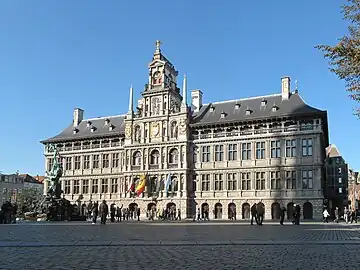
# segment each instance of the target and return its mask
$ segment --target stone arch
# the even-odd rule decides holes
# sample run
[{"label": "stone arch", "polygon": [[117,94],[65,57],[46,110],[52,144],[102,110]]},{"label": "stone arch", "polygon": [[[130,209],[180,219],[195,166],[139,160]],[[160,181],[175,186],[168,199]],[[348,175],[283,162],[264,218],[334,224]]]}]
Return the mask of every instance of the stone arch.
[{"label": "stone arch", "polygon": [[209,210],[210,208],[208,203],[203,203],[201,206],[201,215],[203,219],[205,216],[205,212],[209,213]]},{"label": "stone arch", "polygon": [[287,205],[287,218],[288,220],[293,219],[294,208],[294,204],[293,202],[289,202]]},{"label": "stone arch", "polygon": [[138,204],[136,203],[130,203],[128,207],[130,211],[134,211],[138,208]]},{"label": "stone arch", "polygon": [[167,163],[172,164],[178,164],[179,158],[179,152],[176,148],[172,148],[169,152],[169,162]]},{"label": "stone arch", "polygon": [[221,219],[222,217],[223,210],[222,207],[223,209],[221,202],[220,204],[219,202],[215,204],[214,209],[215,219]]},{"label": "stone arch", "polygon": [[160,160],[160,154],[158,150],[156,149],[155,149],[151,151],[150,156],[150,164],[154,165],[158,165]]},{"label": "stone arch", "polygon": [[236,204],[232,202],[228,204],[228,219],[234,219],[232,218],[236,219]]},{"label": "stone arch", "polygon": [[305,202],[303,205],[303,218],[304,220],[309,219],[313,219],[313,207],[312,203],[308,202]]},{"label": "stone arch", "polygon": [[273,204],[272,202],[271,209],[271,219],[275,220],[280,219],[281,212],[281,208],[279,203],[278,202],[274,202]]},{"label": "stone arch", "polygon": [[156,211],[156,204],[154,202],[150,202],[149,204],[148,202],[147,209],[149,211],[153,211],[151,210]]},{"label": "stone arch", "polygon": [[141,164],[141,160],[142,156],[140,150],[139,152],[138,150],[134,152],[133,155],[133,160],[132,164],[136,166],[140,166]]},{"label": "stone arch", "polygon": [[246,202],[247,203],[243,203],[242,206],[242,219],[250,219],[250,204]]}]

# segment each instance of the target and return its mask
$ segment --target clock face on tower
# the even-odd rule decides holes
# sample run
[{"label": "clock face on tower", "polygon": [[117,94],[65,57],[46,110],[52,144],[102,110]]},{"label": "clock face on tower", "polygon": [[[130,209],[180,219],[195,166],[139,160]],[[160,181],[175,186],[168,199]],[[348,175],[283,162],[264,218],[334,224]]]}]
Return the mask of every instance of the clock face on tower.
[{"label": "clock face on tower", "polygon": [[160,102],[161,104],[160,98],[156,97],[154,97],[153,99],[152,97],[151,107],[151,111],[152,115],[159,115],[160,113]]}]

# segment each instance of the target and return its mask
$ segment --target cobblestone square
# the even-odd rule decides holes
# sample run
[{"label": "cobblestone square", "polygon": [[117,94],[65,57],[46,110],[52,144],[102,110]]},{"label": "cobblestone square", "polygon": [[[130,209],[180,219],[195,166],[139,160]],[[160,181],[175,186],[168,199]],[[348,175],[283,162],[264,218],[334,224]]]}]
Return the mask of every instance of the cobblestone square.
[{"label": "cobblestone square", "polygon": [[[356,225],[320,224],[305,224],[298,226],[288,224],[283,226],[266,222],[263,226],[252,226],[242,223],[159,223],[131,222],[118,224],[96,225],[75,222],[67,223],[2,225],[0,232],[0,251],[2,255],[0,269],[187,269],[328,269],[335,266],[340,269],[357,269],[360,261],[357,250],[360,246],[360,228]],[[347,264],[343,264],[344,260],[345,255]]]}]

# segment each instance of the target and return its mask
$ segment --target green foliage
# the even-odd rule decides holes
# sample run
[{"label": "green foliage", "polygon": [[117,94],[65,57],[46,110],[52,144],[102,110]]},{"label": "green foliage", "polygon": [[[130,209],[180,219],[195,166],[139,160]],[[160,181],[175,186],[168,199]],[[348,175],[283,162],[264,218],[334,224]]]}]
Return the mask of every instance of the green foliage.
[{"label": "green foliage", "polygon": [[41,202],[42,202],[43,196],[39,190],[35,188],[26,188],[22,190],[22,191],[18,196],[17,198],[18,214],[22,215],[27,212],[36,212],[39,210]]},{"label": "green foliage", "polygon": [[[315,46],[320,50],[324,52],[324,57],[329,59],[330,71],[336,74],[338,77],[346,82],[346,89],[350,94],[350,98],[360,103],[360,0],[347,0],[348,2],[346,5],[342,6],[342,12],[345,20],[349,21],[348,34],[340,38],[338,43],[334,46],[324,45]],[[357,107],[355,114],[360,118],[360,109]]]}]

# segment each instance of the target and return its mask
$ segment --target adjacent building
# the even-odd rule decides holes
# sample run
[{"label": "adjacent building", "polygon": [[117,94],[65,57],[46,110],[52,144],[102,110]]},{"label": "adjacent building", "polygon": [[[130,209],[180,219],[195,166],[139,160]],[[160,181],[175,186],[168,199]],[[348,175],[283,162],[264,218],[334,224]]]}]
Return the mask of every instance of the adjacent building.
[{"label": "adjacent building", "polygon": [[359,209],[360,191],[360,173],[349,168],[348,173],[349,178],[348,185],[348,200],[351,209]]},{"label": "adjacent building", "polygon": [[[250,206],[261,201],[265,206],[267,219],[278,218],[280,206],[290,206],[295,202],[303,208],[303,217],[307,219],[321,217],[323,201],[323,163],[325,159],[325,148],[328,144],[327,112],[307,105],[296,89],[292,91],[289,77],[282,78],[280,86],[274,85],[275,93],[270,95],[207,103],[203,103],[203,90],[191,90],[191,105],[187,101],[187,79],[184,75],[181,91],[177,82],[178,72],[170,61],[162,54],[158,41],[155,52],[148,67],[149,71],[147,82],[134,108],[133,87],[129,93],[129,105],[127,114],[85,119],[83,110],[79,108],[74,109],[72,123],[59,134],[43,141],[46,170],[50,170],[54,161],[47,145],[55,144],[59,150],[64,171],[61,184],[66,198],[73,202],[82,196],[86,200],[99,201],[104,199],[129,208],[139,206],[142,213],[151,208],[161,209],[167,207],[180,209],[182,216],[190,217],[195,214],[196,208],[209,209],[211,218],[226,219],[230,212],[236,212],[237,219],[250,218]],[[148,181],[145,192],[138,197],[127,191],[134,182],[136,186],[142,174],[148,174]],[[170,173],[171,183],[169,190],[164,190],[164,182]],[[292,207],[288,207],[290,216]]]},{"label": "adjacent building", "polygon": [[17,174],[0,174],[0,193],[1,191],[0,198],[0,207],[6,201],[16,202],[18,196],[24,186],[23,178],[22,178]]},{"label": "adjacent building", "polygon": [[336,145],[332,144],[326,148],[325,172],[324,195],[326,203],[332,213],[337,206],[343,212],[344,207],[348,205],[348,165],[345,160],[341,155]]}]

